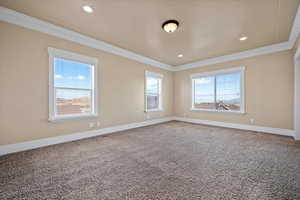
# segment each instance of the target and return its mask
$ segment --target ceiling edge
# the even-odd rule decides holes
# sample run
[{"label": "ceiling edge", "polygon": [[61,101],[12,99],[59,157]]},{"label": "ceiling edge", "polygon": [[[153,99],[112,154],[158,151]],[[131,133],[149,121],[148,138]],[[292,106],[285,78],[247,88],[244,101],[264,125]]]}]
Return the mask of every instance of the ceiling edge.
[{"label": "ceiling edge", "polygon": [[289,42],[284,42],[282,43],[276,44],[258,48],[245,51],[228,55],[213,58],[195,62],[177,66],[175,67],[175,71],[180,71],[195,68],[222,63],[237,60],[248,58],[256,56],[269,54],[286,50],[291,49],[291,43]]},{"label": "ceiling edge", "polygon": [[182,65],[180,65],[176,66],[174,71],[178,71],[190,69],[200,67],[227,62],[256,56],[269,54],[282,51],[289,50],[293,48],[298,37],[300,32],[300,6],[298,6],[297,14],[296,15],[294,21],[289,38],[290,39],[286,42],[281,43],[262,47],[245,51],[228,55],[213,58],[194,62]]},{"label": "ceiling edge", "polygon": [[55,25],[21,13],[4,7],[0,7],[0,20],[9,23],[21,26],[30,29],[51,35],[60,38],[77,43],[83,45],[100,50],[114,54],[134,60],[143,63],[156,67],[158,67],[167,70],[172,70],[173,68],[172,66],[165,64],[144,56],[135,53],[118,47],[110,44],[103,41],[92,38],[71,30]]},{"label": "ceiling edge", "polygon": [[295,43],[300,32],[300,7],[299,5],[295,18],[292,29],[290,34],[289,41],[281,43],[258,48],[241,52],[223,56],[213,58],[190,63],[182,65],[174,66],[169,65],[135,53],[110,44],[103,41],[92,38],[79,33],[38,19],[4,7],[0,7],[0,20],[9,23],[21,26],[30,29],[41,32],[60,38],[103,51],[107,52],[124,57],[143,63],[166,70],[171,71],[179,71],[184,70],[216,64],[236,60],[247,58],[260,55],[264,55],[281,51],[292,49]]},{"label": "ceiling edge", "polygon": [[292,29],[290,34],[289,41],[291,44],[293,49],[293,47],[298,37],[300,32],[300,5],[299,5],[296,16],[295,17]]}]

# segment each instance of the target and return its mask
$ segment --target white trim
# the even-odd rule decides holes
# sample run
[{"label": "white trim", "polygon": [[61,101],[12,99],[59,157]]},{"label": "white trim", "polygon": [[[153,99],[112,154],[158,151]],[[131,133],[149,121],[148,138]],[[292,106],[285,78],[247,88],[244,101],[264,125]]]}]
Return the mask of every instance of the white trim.
[{"label": "white trim", "polygon": [[[163,100],[162,96],[163,86],[163,74],[158,73],[145,70],[147,71],[145,71],[144,92],[144,98],[145,112],[159,112],[163,111]],[[146,94],[147,88],[147,79],[148,77],[152,77],[153,78],[158,79],[159,85],[159,103],[159,107],[154,109],[147,109],[147,92]]]},{"label": "white trim", "polygon": [[[98,59],[96,58],[82,55],[67,51],[57,49],[49,47],[48,49],[49,57],[49,119],[47,119],[51,122],[66,120],[80,119],[85,118],[93,118],[98,116],[98,86],[97,82],[98,78],[98,72],[97,67],[98,69]],[[59,58],[77,62],[88,64],[92,69],[92,79],[93,77],[92,84],[92,88],[90,89],[92,93],[92,113],[88,114],[79,114],[59,116],[56,115],[56,110],[55,103],[56,94],[54,84],[54,60],[55,58]],[[65,88],[68,89],[73,89],[71,88]]]},{"label": "white trim", "polygon": [[147,126],[161,123],[171,121],[173,120],[173,116],[168,118],[164,118],[133,123],[128,124],[124,125],[110,127],[97,130],[88,131],[71,134],[62,136],[48,138],[35,140],[31,141],[18,143],[14,144],[4,145],[0,145],[0,156],[3,155],[29,150],[52,145],[57,144],[69,142],[92,137],[118,132],[135,128]]},{"label": "white trim", "polygon": [[192,78],[199,78],[207,76],[210,76],[219,75],[231,73],[244,71],[245,70],[245,66],[239,66],[241,67],[236,67],[223,69],[219,70],[208,71],[200,73],[194,73],[189,76]]},{"label": "white trim", "polygon": [[153,78],[163,79],[163,74],[149,71],[146,70],[145,73],[146,76],[149,77],[155,77]]},{"label": "white trim", "polygon": [[54,48],[50,47],[48,49],[48,54],[50,55],[54,55],[63,59],[66,58],[76,61],[88,64],[96,65],[98,64],[98,60],[97,58],[84,55],[83,55],[76,53],[64,50]]},{"label": "white trim", "polygon": [[81,114],[77,115],[69,115],[59,116],[53,117],[49,117],[49,122],[56,122],[68,120],[86,119],[97,118],[98,116],[98,114]]},{"label": "white trim", "polygon": [[247,58],[256,56],[269,54],[273,53],[292,49],[299,34],[300,30],[300,5],[298,8],[297,12],[290,35],[289,40],[285,42],[262,47],[232,54],[194,62],[182,65],[174,66],[169,65],[135,53],[112,45],[100,40],[98,40],[56,25],[51,24],[33,17],[26,15],[16,11],[6,8],[0,6],[0,20],[9,23],[21,26],[30,29],[51,35],[60,38],[93,48],[121,56],[143,63],[156,67],[170,71],[178,71],[201,67]]},{"label": "white trim", "polygon": [[189,110],[197,112],[212,112],[217,113],[232,114],[240,114],[242,115],[247,113],[240,111],[233,111],[219,110],[203,109],[192,108]]},{"label": "white trim", "polygon": [[[192,74],[190,75],[191,81],[192,86],[191,87],[192,90],[191,95],[192,95],[191,102],[191,111],[196,111],[203,112],[201,111],[208,112],[224,113],[233,114],[245,114],[245,66],[241,66],[239,67],[231,68],[219,70],[211,71],[209,71],[201,73]],[[240,92],[241,100],[240,111],[232,111],[218,110],[204,109],[194,108],[194,101],[195,101],[194,97],[195,97],[194,93],[195,87],[194,89],[194,84],[193,80],[202,77],[213,76],[215,80],[217,75],[222,75],[226,74],[235,73],[235,72],[239,72],[240,74]]]},{"label": "white trim", "polygon": [[294,59],[294,122],[295,138],[296,140],[300,140],[300,46],[299,46],[295,54]]},{"label": "white trim", "polygon": [[107,43],[103,41],[92,38],[71,30],[55,25],[21,13],[4,7],[0,7],[0,20],[13,24],[44,33],[60,38],[77,43],[83,45],[100,50],[124,57],[156,67],[161,68],[167,70],[173,70],[173,68],[169,65],[159,62],[155,60],[135,53],[118,47]]},{"label": "white trim", "polygon": [[300,33],[300,5],[299,5],[294,21],[291,32],[290,33],[289,41],[291,46],[290,48],[293,48],[298,37]]},{"label": "white trim", "polygon": [[295,131],[294,130],[286,129],[275,128],[269,127],[257,126],[241,124],[231,123],[214,121],[206,120],[194,119],[190,118],[174,117],[174,120],[179,121],[192,123],[199,124],[214,126],[221,127],[237,129],[244,130],[254,131],[258,132],[269,133],[273,134],[286,136],[295,137],[295,134],[294,136]]},{"label": "white trim", "polygon": [[231,61],[258,56],[260,55],[264,55],[273,53],[287,50],[291,49],[291,44],[288,42],[283,42],[285,43],[281,43],[263,47],[245,51],[228,55],[213,58],[199,61],[181,65],[176,66],[174,71],[180,71],[195,68],[207,66],[226,62]]},{"label": "white trim", "polygon": [[245,51],[223,56],[213,58],[194,62],[182,65],[177,65],[173,71],[180,71],[195,68],[207,66],[226,62],[237,60],[263,55],[274,53],[282,51],[289,50],[293,48],[298,37],[300,33],[300,6],[299,4],[297,11],[292,28],[290,33],[289,40],[285,42],[280,43],[262,47]]},{"label": "white trim", "polygon": [[110,127],[101,129],[82,132],[70,134],[62,136],[53,137],[24,142],[13,144],[4,145],[0,145],[0,156],[13,153],[44,147],[52,145],[74,141],[84,139],[113,133],[127,130],[142,127],[148,126],[171,121],[179,121],[197,124],[201,124],[206,125],[236,129],[253,131],[265,133],[269,133],[278,135],[289,136],[293,137],[296,139],[298,138],[294,136],[295,130],[286,129],[272,128],[270,127],[256,126],[240,124],[230,123],[213,121],[188,118],[176,117],[169,117],[163,118],[153,120],[149,120],[141,122],[132,123],[124,125]]},{"label": "white trim", "polygon": [[145,109],[145,112],[162,112],[163,110],[163,108],[158,108],[160,109],[152,109],[148,110],[150,109]]}]

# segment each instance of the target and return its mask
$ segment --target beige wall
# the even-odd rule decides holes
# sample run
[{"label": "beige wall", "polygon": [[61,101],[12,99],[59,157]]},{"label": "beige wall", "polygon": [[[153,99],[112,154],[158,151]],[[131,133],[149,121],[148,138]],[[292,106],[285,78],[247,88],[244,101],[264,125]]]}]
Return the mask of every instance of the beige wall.
[{"label": "beige wall", "polygon": [[298,39],[296,41],[295,45],[293,49],[293,50],[295,54],[297,50],[300,46],[300,35],[299,33]]},{"label": "beige wall", "polygon": [[[253,118],[255,119],[254,125],[264,126],[278,128],[293,129],[293,115],[294,73],[293,58],[292,50],[268,55],[254,57],[246,59],[219,64],[212,66],[198,68],[177,72],[174,74],[174,103],[176,116],[193,118],[207,120],[245,124],[250,124],[250,119]],[[245,96],[246,114],[232,114],[190,111],[191,105],[191,87],[190,74],[226,68],[236,67],[239,66],[245,66]]]},{"label": "beige wall", "polygon": [[[0,145],[8,144],[74,133],[89,130],[89,122],[101,121],[101,128],[130,123],[143,121],[147,119],[144,109],[144,71],[148,70],[164,74],[163,91],[163,100],[164,112],[149,113],[150,119],[172,116],[174,111],[177,116],[184,116],[194,118],[235,123],[250,124],[250,117],[255,119],[255,125],[292,129],[293,125],[293,100],[294,78],[293,55],[292,51],[288,51],[230,62],[178,72],[169,72],[121,57],[93,49],[37,32],[6,23],[0,22],[0,109]],[[99,62],[99,117],[95,119],[75,120],[48,123],[48,46],[98,58]],[[246,88],[246,115],[200,112],[190,112],[191,101],[190,74],[200,72],[234,67],[242,65],[246,66],[245,84]]]},{"label": "beige wall", "polygon": [[[101,128],[147,120],[144,111],[144,74],[145,70],[159,72],[164,74],[163,89],[163,102],[164,112],[159,112],[149,113],[151,119],[163,117],[172,116],[173,106],[173,73],[169,72],[127,59],[119,56],[113,55],[40,33],[9,24],[0,22],[0,122],[0,145],[8,144],[62,135],[89,130],[89,122],[95,122],[99,120],[101,123]],[[99,59],[99,68],[98,72],[99,82],[99,109],[100,115],[97,119],[73,120],[53,123],[48,122],[48,47],[52,47],[70,51],[81,54],[95,57]]]}]

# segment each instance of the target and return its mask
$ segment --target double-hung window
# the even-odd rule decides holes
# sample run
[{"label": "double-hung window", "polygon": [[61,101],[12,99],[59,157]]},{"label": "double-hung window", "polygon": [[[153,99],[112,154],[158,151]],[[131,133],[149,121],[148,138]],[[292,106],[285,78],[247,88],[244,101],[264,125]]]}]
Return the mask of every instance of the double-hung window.
[{"label": "double-hung window", "polygon": [[162,74],[146,71],[145,74],[145,110],[146,112],[153,111],[161,111],[162,109],[162,94],[161,96],[162,90],[162,84],[163,76]]},{"label": "double-hung window", "polygon": [[97,96],[96,91],[97,81],[97,74],[96,70],[97,66],[97,59],[90,57],[77,54],[52,48],[48,48],[49,56],[49,62],[50,66],[49,71],[49,120],[53,121],[72,118],[76,118],[93,117],[97,116]]},{"label": "double-hung window", "polygon": [[237,67],[239,68],[234,68],[222,70],[196,74],[191,75],[192,83],[192,110],[207,111],[226,112],[245,113],[244,104],[244,67]]}]

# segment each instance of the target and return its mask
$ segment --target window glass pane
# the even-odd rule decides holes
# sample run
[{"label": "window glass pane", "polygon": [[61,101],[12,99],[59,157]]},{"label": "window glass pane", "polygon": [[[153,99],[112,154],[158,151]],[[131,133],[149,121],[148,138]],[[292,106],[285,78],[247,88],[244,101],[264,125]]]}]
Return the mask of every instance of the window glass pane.
[{"label": "window glass pane", "polygon": [[146,94],[149,95],[158,95],[159,93],[159,79],[158,79],[151,77],[147,77],[146,82]]},{"label": "window glass pane", "polygon": [[159,101],[160,79],[148,76],[146,79],[146,92],[147,104],[147,108],[148,110],[155,109],[159,109]]},{"label": "window glass pane", "polygon": [[88,114],[92,112],[91,99],[91,91],[89,90],[82,90],[62,89],[56,89],[56,114],[59,115],[83,114]]},{"label": "window glass pane", "polygon": [[198,78],[193,80],[194,82],[194,108],[203,109],[215,109],[215,94],[214,89],[215,91],[214,84],[214,77],[212,76],[213,77],[208,77]]},{"label": "window glass pane", "polygon": [[216,99],[217,103],[216,106],[217,110],[240,111],[240,103],[241,99],[240,92],[240,72],[236,73],[221,75],[216,76]]},{"label": "window glass pane", "polygon": [[75,88],[90,89],[92,88],[92,68],[90,65],[73,61],[66,60],[58,58],[53,59],[55,63],[54,73],[55,71],[54,78],[54,86],[57,87]]},{"label": "window glass pane", "polygon": [[157,96],[147,95],[147,108],[148,110],[155,109],[159,109],[159,96],[155,95]]}]

